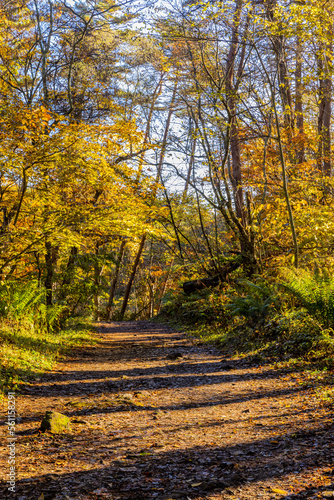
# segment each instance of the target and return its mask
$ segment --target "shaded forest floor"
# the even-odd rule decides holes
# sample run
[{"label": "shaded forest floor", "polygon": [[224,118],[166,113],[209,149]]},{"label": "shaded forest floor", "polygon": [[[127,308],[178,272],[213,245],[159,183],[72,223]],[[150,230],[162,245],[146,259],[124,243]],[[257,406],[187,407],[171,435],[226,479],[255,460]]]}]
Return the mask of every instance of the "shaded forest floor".
[{"label": "shaded forest floor", "polygon": [[[33,383],[24,386],[15,404],[18,413],[16,449],[18,477],[15,494],[8,492],[5,482],[8,469],[7,424],[1,420],[2,445],[0,463],[1,479],[0,498],[60,500],[65,499],[191,500],[208,499],[271,499],[334,498],[334,452],[333,413],[331,409],[319,406],[313,390],[303,383],[303,374],[276,370],[270,365],[257,365],[234,359],[224,359],[214,347],[199,345],[196,340],[172,331],[167,327],[146,322],[100,324],[97,346],[75,350],[52,371]],[[62,435],[41,434],[37,429],[46,410],[60,411],[71,418],[72,430]]]}]

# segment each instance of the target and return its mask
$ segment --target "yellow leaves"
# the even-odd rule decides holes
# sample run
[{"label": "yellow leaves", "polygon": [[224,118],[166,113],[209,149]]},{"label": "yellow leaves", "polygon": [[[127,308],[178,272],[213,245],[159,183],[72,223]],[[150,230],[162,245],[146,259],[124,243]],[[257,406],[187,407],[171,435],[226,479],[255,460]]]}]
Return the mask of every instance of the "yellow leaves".
[{"label": "yellow leaves", "polygon": [[259,204],[259,205],[255,207],[252,211],[252,217],[255,218],[266,208],[266,204]]},{"label": "yellow leaves", "polygon": [[155,234],[154,220],[163,209],[150,207],[147,201],[150,196],[150,182],[141,183],[139,191],[136,181],[137,174],[134,168],[127,164],[126,158],[140,150],[143,135],[136,129],[135,120],[119,120],[110,125],[73,123],[66,117],[49,112],[44,106],[29,109],[23,106],[16,108],[8,107],[1,117],[0,158],[5,159],[6,170],[2,172],[2,187],[8,186],[3,204],[10,211],[20,197],[20,188],[24,176],[28,184],[22,200],[20,215],[15,229],[11,226],[11,242],[7,252],[18,252],[33,242],[33,248],[41,254],[45,253],[43,234],[52,235],[53,243],[61,248],[86,245],[90,246],[96,238],[111,239],[115,236],[135,239],[146,230]]},{"label": "yellow leaves", "polygon": [[285,495],[289,495],[289,492],[285,490],[278,488],[276,488],[272,487],[271,490],[272,492],[282,495],[287,496]]},{"label": "yellow leaves", "polygon": [[293,2],[288,5],[280,5],[276,4],[275,8],[271,13],[271,18],[264,18],[263,13],[255,14],[252,17],[259,31],[263,30],[273,36],[282,36],[289,38],[297,35],[300,36],[304,43],[315,37],[322,40],[328,36],[329,32],[325,33],[331,27],[331,13],[330,8],[326,9],[315,0],[307,2]]}]

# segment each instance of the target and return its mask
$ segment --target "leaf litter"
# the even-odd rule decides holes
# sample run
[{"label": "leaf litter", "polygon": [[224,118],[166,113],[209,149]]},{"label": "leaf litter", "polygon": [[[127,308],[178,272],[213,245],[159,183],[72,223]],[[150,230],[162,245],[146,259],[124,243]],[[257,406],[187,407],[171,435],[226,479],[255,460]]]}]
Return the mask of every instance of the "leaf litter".
[{"label": "leaf litter", "polygon": [[[333,443],[333,414],[331,408],[319,405],[312,387],[300,383],[301,374],[287,373],[268,365],[250,365],[239,359],[222,359],[221,353],[213,347],[196,344],[195,340],[161,325],[145,322],[120,322],[99,324],[99,345],[87,353],[88,348],[75,350],[52,371],[23,388],[16,401],[20,419],[16,422],[17,478],[15,495],[7,490],[8,451],[6,447],[7,429],[3,421],[1,428],[2,446],[0,462],[1,478],[0,497],[4,499],[87,500],[104,499],[123,500],[174,500],[273,499],[334,498]],[[72,430],[62,435],[41,434],[38,429],[46,409],[60,412],[71,418]]]}]

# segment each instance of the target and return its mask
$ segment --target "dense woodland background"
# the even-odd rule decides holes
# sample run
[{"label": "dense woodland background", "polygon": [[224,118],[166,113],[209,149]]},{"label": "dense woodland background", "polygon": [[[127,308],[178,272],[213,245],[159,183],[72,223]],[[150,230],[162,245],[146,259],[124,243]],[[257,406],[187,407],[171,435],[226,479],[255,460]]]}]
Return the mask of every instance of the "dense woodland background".
[{"label": "dense woodland background", "polygon": [[[89,313],[95,320],[146,319],[157,315],[214,329],[222,343],[229,330],[274,342],[278,353],[290,342],[295,353],[311,353],[320,342],[327,365],[333,353],[334,289],[332,282],[334,238],[332,124],[334,5],[331,1],[250,0],[199,1],[21,0],[0,0],[0,250],[2,337],[2,355],[8,370],[22,343],[30,350],[28,338],[43,331],[55,336],[68,318]],[[180,286],[186,281],[204,279],[204,288],[186,296]]]}]

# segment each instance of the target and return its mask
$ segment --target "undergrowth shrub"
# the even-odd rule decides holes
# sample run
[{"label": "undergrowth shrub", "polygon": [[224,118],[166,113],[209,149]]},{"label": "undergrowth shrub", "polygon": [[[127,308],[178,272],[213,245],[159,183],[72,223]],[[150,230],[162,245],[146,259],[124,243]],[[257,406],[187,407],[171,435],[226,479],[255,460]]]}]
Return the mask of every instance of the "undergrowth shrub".
[{"label": "undergrowth shrub", "polygon": [[280,342],[280,350],[284,353],[288,353],[297,356],[303,356],[310,357],[314,356],[322,357],[334,352],[334,333],[332,329],[326,329],[305,310],[301,309],[296,309],[282,312],[271,320],[265,327],[265,334],[269,332],[275,332],[275,336]]},{"label": "undergrowth shrub", "polygon": [[160,316],[162,319],[171,320],[185,324],[211,324],[214,322],[219,322],[224,325],[228,320],[229,314],[225,309],[225,305],[228,300],[226,294],[221,292],[220,290],[204,289],[188,295],[181,292],[168,296],[163,306]]},{"label": "undergrowth shrub", "polygon": [[320,322],[326,328],[334,327],[334,280],[332,275],[325,270],[321,270],[317,269],[313,272],[305,269],[301,270],[296,270],[284,269],[284,280],[282,285],[292,296],[296,298],[300,305],[306,309],[310,315]]},{"label": "undergrowth shrub", "polygon": [[334,288],[327,275],[318,273],[315,277],[308,272],[284,270],[285,285],[271,283],[259,278],[253,281],[247,280],[238,280],[222,289],[207,289],[187,296],[182,293],[173,294],[166,303],[161,316],[162,321],[173,319],[180,324],[187,327],[190,332],[204,342],[215,343],[230,355],[240,355],[254,358],[275,360],[284,359],[300,360],[301,363],[316,362],[323,367],[328,368],[334,365],[334,300]]},{"label": "undergrowth shrub", "polygon": [[38,286],[38,281],[32,281],[28,283],[19,283],[15,282],[3,284],[0,288],[0,318],[15,322],[21,324],[30,324],[33,329],[44,331],[45,329],[51,332],[59,330],[61,326],[61,322],[63,318],[63,313],[66,308],[62,305],[58,305],[46,306],[45,301],[45,289]]},{"label": "undergrowth shrub", "polygon": [[238,280],[235,284],[235,288],[236,296],[232,297],[229,303],[224,307],[234,316],[240,316],[249,320],[250,322],[255,323],[264,321],[267,316],[271,312],[277,307],[278,301],[277,293],[273,287],[264,281],[252,282],[248,280]]},{"label": "undergrowth shrub", "polygon": [[65,328],[57,332],[51,332],[31,329],[28,324],[23,324],[15,325],[11,322],[7,320],[0,321],[0,397],[2,391],[12,388],[18,389],[17,384],[52,368],[58,357],[72,347],[86,345],[92,345],[95,341],[92,335],[92,327],[90,323],[82,319],[77,319],[69,324]]},{"label": "undergrowth shrub", "polygon": [[74,320],[65,329],[63,319],[64,306],[54,305],[48,308],[45,303],[45,289],[38,287],[37,281],[26,284],[12,282],[0,285],[0,393],[9,388],[15,388],[19,382],[51,368],[60,354],[64,352],[69,348],[74,346],[92,343],[92,327],[81,318]]},{"label": "undergrowth shrub", "polygon": [[304,310],[298,310],[281,311],[272,316],[268,317],[265,323],[251,323],[241,317],[235,317],[226,325],[222,327],[219,323],[208,325],[203,324],[190,327],[191,333],[205,343],[213,343],[220,347],[226,354],[246,357],[253,361],[297,359],[304,363],[315,362],[323,368],[332,368],[334,364],[334,333],[332,329],[325,329]]}]

